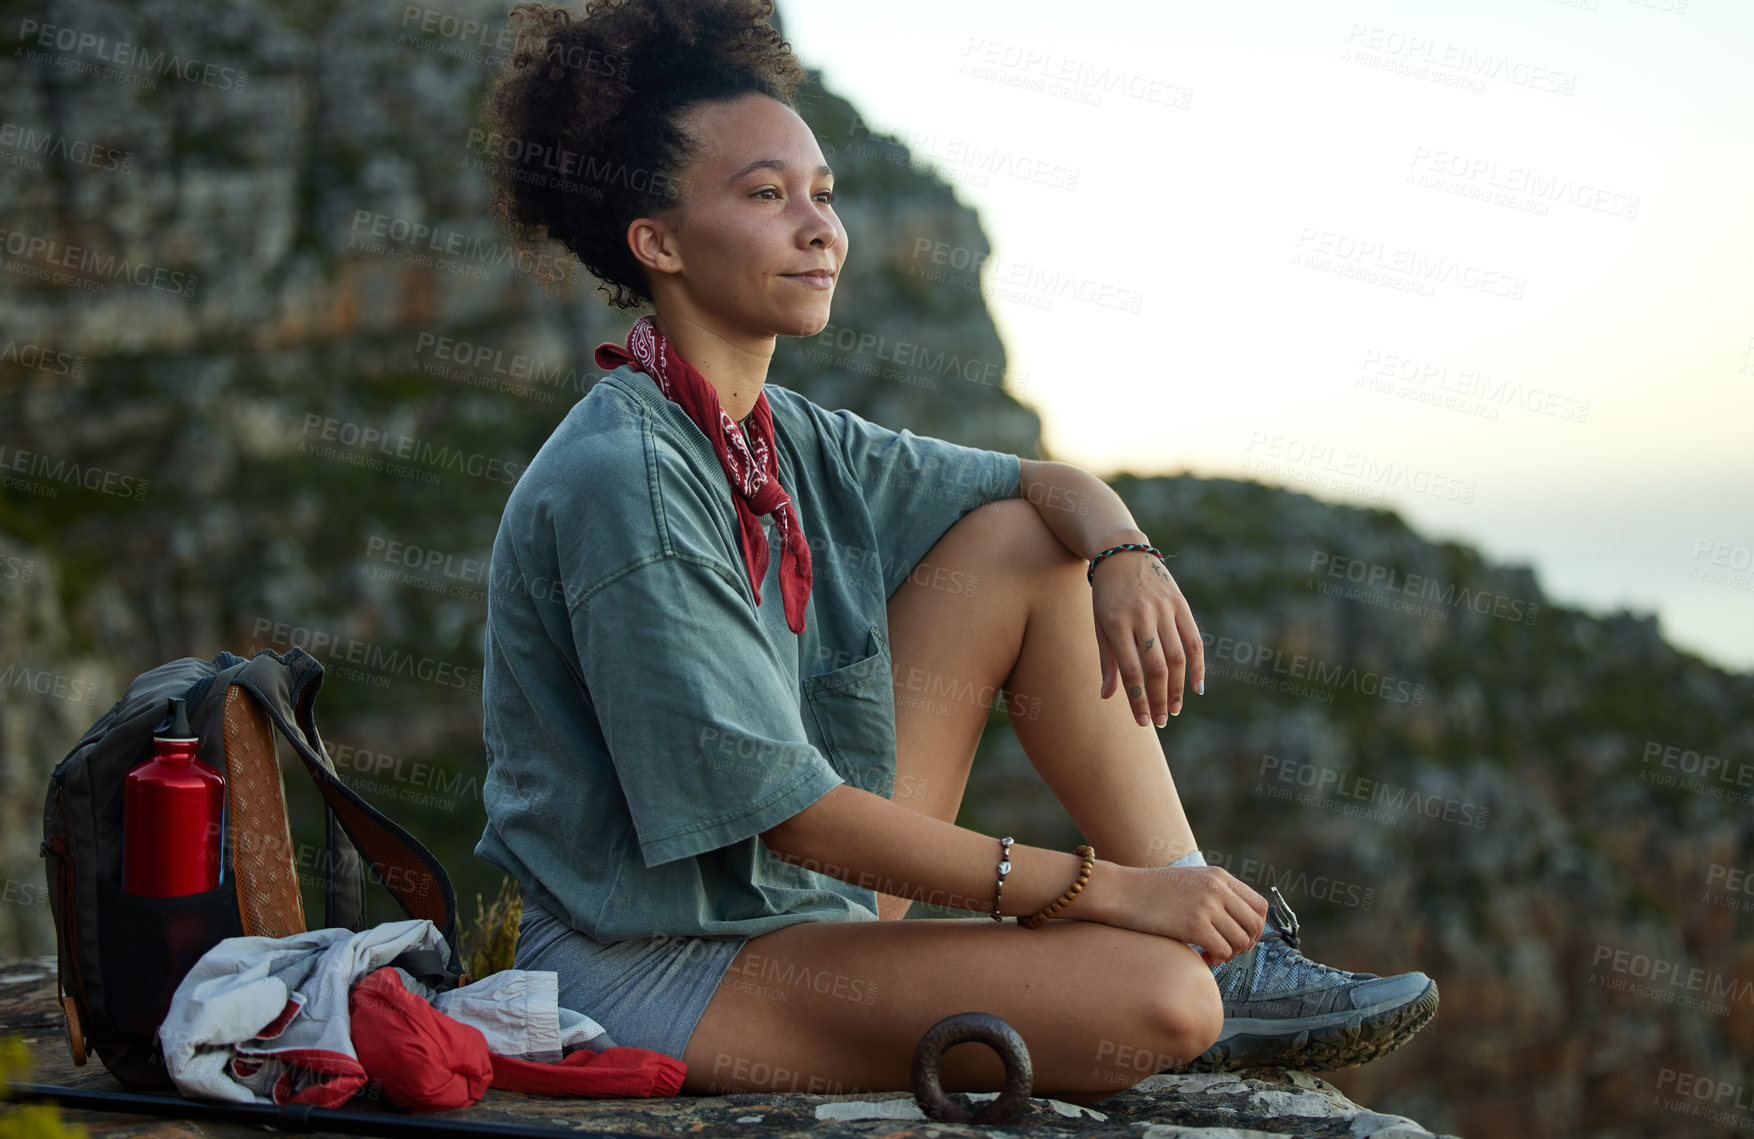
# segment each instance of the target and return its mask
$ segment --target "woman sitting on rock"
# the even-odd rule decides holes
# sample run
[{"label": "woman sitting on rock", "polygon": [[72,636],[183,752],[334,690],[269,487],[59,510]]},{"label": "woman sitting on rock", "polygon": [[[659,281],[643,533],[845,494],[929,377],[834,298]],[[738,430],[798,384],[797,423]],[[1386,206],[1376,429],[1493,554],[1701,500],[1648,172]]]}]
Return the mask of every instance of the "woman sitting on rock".
[{"label": "woman sitting on rock", "polygon": [[[683,1058],[691,1092],[904,1090],[916,1042],[941,1017],[972,1009],[1003,1017],[1025,1038],[1042,1093],[1097,1099],[1176,1065],[1332,1068],[1361,1062],[1404,1042],[1436,1009],[1435,986],[1420,973],[1384,979],[1332,970],[1301,957],[1287,917],[1235,877],[1203,863],[1156,733],[1204,683],[1201,638],[1186,599],[1119,496],[1085,470],[891,430],[765,382],[778,337],[810,337],[825,328],[849,247],[823,151],[790,100],[804,75],[763,0],[596,0],[582,19],[531,3],[513,11],[519,43],[491,87],[484,115],[496,135],[495,210],[526,250],[552,240],[580,259],[618,308],[648,306],[626,341],[596,351],[606,375],[555,429],[511,494],[494,546],[484,676],[487,826],[476,851],[519,881],[526,902],[515,964],[559,973],[561,1003],[598,1019],[615,1040]],[[1021,747],[1095,850],[1057,851],[977,833],[954,822],[993,696],[1003,690]],[[946,1089],[998,1088],[1000,1061],[986,1048],[957,1048],[943,1058]],[[913,899],[972,912],[967,919],[900,921]]]}]

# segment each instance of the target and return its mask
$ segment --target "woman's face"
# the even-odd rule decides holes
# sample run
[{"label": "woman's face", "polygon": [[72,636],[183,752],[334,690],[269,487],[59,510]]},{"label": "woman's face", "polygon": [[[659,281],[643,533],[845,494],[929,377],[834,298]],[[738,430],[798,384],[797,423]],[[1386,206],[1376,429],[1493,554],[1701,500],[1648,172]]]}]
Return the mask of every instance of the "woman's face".
[{"label": "woman's face", "polygon": [[700,104],[683,115],[679,122],[698,144],[697,158],[677,176],[687,205],[669,219],[652,276],[655,300],[680,302],[728,336],[812,336],[827,326],[835,284],[847,251],[847,236],[831,205],[833,180],[812,131],[797,113],[771,97],[752,94],[734,100]]}]

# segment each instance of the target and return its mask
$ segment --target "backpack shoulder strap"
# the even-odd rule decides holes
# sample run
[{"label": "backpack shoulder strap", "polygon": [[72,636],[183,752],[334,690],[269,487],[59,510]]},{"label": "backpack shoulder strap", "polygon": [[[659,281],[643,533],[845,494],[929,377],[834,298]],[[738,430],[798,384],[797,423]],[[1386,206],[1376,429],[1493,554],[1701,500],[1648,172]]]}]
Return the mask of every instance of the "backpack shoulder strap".
[{"label": "backpack shoulder strap", "polygon": [[329,923],[359,930],[365,922],[361,874],[354,858],[339,856],[342,851],[362,853],[408,917],[432,920],[450,948],[449,969],[461,974],[455,899],[452,885],[440,862],[414,836],[380,812],[339,779],[324,750],[314,719],[314,703],[324,674],[320,662],[296,646],[283,657],[272,650],[262,650],[232,680],[255,697],[279,731],[291,745],[328,805],[327,905]]}]

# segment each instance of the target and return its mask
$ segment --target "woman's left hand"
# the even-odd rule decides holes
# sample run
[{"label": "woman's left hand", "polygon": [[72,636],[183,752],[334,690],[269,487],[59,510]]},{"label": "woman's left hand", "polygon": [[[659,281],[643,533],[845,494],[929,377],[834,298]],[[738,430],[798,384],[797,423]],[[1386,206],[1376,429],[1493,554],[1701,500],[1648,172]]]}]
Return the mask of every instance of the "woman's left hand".
[{"label": "woman's left hand", "polygon": [[1202,639],[1189,605],[1162,560],[1148,552],[1128,550],[1109,555],[1098,564],[1092,581],[1094,618],[1102,668],[1101,698],[1108,699],[1119,684],[1124,686],[1136,719],[1141,726],[1154,722],[1160,727],[1181,710],[1185,683],[1191,678],[1195,692],[1203,692],[1204,664]]}]

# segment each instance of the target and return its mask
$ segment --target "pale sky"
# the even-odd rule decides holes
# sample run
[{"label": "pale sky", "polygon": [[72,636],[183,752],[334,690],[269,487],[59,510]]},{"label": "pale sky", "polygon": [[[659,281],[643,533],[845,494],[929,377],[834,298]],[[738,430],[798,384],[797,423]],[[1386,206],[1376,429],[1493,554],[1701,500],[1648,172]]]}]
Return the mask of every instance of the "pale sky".
[{"label": "pale sky", "polygon": [[1428,538],[1466,541],[1493,561],[1532,564],[1548,597],[1599,612],[1622,605],[1659,615],[1667,639],[1734,669],[1754,668],[1754,6],[1746,0],[1463,0],[1202,3],[1162,0],[883,0],[779,0],[788,35],[801,58],[867,119],[937,167],[981,217],[994,249],[982,279],[1024,401],[1039,410],[1053,455],[1094,471],[1254,477],[1331,500],[1388,504]]}]

